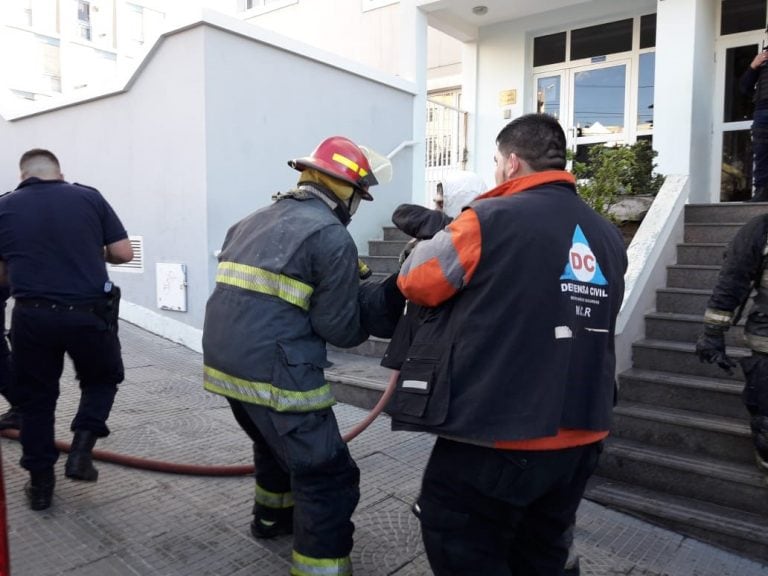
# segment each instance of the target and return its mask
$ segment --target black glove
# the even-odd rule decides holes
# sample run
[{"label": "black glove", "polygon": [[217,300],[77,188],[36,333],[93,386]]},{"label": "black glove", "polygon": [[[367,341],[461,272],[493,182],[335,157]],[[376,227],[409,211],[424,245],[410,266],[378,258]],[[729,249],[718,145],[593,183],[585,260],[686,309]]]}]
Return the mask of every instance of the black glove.
[{"label": "black glove", "polygon": [[413,238],[406,245],[401,252],[399,256],[399,265],[402,266],[402,265],[420,240]]},{"label": "black glove", "polygon": [[705,325],[704,332],[698,339],[696,345],[696,353],[701,362],[715,363],[728,374],[733,375],[732,368],[736,367],[736,362],[728,356],[725,351],[724,330],[711,326]]}]

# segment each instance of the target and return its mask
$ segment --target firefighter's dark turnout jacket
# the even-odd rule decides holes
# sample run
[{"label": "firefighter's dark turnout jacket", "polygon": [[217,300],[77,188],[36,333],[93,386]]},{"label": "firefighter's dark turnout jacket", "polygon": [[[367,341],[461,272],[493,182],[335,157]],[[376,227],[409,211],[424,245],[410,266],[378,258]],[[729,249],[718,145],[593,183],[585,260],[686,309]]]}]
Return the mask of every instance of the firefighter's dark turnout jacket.
[{"label": "firefighter's dark turnout jacket", "polygon": [[205,389],[241,401],[265,406],[279,412],[306,412],[331,406],[335,402],[322,372],[327,365],[326,342],[341,347],[355,346],[369,337],[361,322],[356,246],[345,227],[320,198],[312,197],[304,200],[284,199],[250,215],[229,229],[220,254],[215,289],[207,304],[203,341]]},{"label": "firefighter's dark turnout jacket", "polygon": [[708,302],[705,314],[705,323],[727,330],[732,323],[737,310],[746,302],[753,288],[756,290],[746,322],[744,332],[746,344],[753,350],[768,355],[768,274],[766,270],[766,257],[768,253],[768,214],[763,214],[752,218],[739,230],[727,248],[724,261],[718,277],[718,281]]}]

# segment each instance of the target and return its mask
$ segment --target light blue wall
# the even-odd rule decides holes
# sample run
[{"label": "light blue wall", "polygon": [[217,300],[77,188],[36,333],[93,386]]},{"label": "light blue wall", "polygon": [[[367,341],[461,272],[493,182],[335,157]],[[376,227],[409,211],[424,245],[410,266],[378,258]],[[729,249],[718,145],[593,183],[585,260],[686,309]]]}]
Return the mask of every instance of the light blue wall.
[{"label": "light blue wall", "polygon": [[[321,140],[332,135],[342,135],[387,154],[402,142],[412,139],[413,94],[397,88],[259,41],[208,26],[205,30],[206,125],[208,208],[208,252],[210,256],[209,286],[213,288],[215,271],[213,252],[219,248],[229,227],[252,211],[270,203],[272,194],[293,188],[299,175],[286,164],[288,159],[308,155]],[[381,236],[381,227],[390,224],[391,213],[399,203],[410,201],[412,177],[411,149],[407,148],[394,158],[394,180],[389,184],[372,188],[374,202],[362,204],[349,228],[362,254],[367,253],[367,241]]]}]

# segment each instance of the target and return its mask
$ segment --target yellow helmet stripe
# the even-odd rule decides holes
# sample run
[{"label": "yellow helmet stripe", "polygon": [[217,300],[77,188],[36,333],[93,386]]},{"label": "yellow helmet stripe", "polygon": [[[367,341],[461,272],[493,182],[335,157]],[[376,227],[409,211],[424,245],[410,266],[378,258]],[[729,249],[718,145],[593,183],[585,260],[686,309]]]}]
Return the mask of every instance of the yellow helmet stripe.
[{"label": "yellow helmet stripe", "polygon": [[361,177],[367,176],[368,172],[364,168],[360,167],[357,163],[350,159],[338,153],[333,153],[332,160],[341,164],[356,173]]}]

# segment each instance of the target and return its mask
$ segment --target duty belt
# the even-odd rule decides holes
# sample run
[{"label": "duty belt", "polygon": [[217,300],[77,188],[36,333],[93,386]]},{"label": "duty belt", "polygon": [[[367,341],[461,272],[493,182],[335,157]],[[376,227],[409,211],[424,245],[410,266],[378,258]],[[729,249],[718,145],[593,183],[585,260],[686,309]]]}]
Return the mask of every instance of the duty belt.
[{"label": "duty belt", "polygon": [[64,311],[76,311],[95,312],[100,303],[95,302],[65,303],[45,299],[25,298],[14,300],[14,305],[25,308],[29,308],[46,309]]}]

